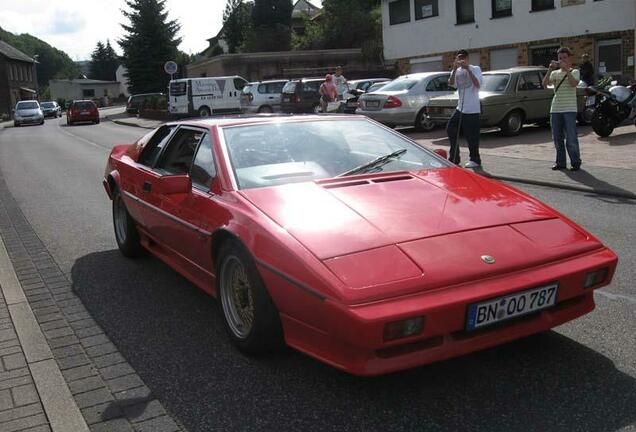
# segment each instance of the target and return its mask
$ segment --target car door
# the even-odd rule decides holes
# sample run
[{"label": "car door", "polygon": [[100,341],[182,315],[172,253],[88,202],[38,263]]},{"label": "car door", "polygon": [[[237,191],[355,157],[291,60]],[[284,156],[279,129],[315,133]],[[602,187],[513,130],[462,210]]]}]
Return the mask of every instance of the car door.
[{"label": "car door", "polygon": [[421,106],[427,105],[429,99],[434,97],[453,94],[455,90],[448,85],[448,81],[450,77],[450,74],[444,74],[431,78],[425,86],[424,97],[418,105]]},{"label": "car door", "polygon": [[552,95],[551,90],[542,88],[542,77],[539,71],[530,71],[520,74],[517,84],[517,98],[526,115],[526,120],[539,120],[549,117],[549,112]]},{"label": "car door", "polygon": [[129,157],[122,157],[118,168],[120,175],[120,187],[123,193],[123,198],[128,210],[136,221],[144,227],[149,228],[150,221],[148,211],[151,207],[158,207],[160,204],[152,189],[160,175],[153,168],[160,154],[176,128],[174,125],[169,126],[165,125],[159,128],[153,133],[141,139],[137,145],[145,145],[136,163]]}]

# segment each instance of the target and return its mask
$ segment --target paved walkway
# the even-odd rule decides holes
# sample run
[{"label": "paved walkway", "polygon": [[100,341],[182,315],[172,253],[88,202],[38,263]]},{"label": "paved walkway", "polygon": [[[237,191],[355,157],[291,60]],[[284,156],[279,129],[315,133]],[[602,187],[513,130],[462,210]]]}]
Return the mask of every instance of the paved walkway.
[{"label": "paved walkway", "polygon": [[170,416],[88,312],[74,291],[72,283],[63,273],[24,216],[8,190],[0,172],[0,431],[107,432],[171,432],[184,430]]}]

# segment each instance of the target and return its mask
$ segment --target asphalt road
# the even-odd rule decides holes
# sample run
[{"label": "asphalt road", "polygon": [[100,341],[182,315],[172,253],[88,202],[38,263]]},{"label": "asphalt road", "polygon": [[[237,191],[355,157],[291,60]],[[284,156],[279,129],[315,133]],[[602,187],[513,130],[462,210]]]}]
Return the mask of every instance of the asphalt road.
[{"label": "asphalt road", "polygon": [[155,258],[129,260],[120,256],[113,239],[110,203],[100,185],[108,152],[115,144],[132,142],[146,131],[105,122],[95,125],[67,127],[57,120],[48,120],[44,126],[0,130],[0,169],[10,190],[30,223],[73,283],[74,289],[98,322],[168,411],[191,431],[232,430],[325,430],[352,431],[474,430],[599,431],[636,430],[636,271],[635,230],[636,202],[539,187],[519,186],[585,226],[619,254],[620,262],[614,283],[596,294],[597,308],[593,313],[553,331],[468,356],[378,378],[366,379],[347,375],[292,350],[260,358],[249,358],[237,352],[225,336],[216,303]]}]

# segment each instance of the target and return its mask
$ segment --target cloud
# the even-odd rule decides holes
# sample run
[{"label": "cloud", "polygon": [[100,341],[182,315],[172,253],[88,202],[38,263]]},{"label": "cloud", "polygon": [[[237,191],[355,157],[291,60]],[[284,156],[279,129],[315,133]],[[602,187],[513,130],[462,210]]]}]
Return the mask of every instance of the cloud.
[{"label": "cloud", "polygon": [[85,18],[75,11],[71,11],[56,9],[54,13],[53,21],[50,25],[47,33],[53,35],[78,33],[82,31],[86,24]]}]

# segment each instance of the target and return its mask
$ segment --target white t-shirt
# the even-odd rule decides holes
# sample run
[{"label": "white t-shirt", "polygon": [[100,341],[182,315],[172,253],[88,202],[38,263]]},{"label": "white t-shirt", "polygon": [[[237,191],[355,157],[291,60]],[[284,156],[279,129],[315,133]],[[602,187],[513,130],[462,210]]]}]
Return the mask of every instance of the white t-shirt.
[{"label": "white t-shirt", "polygon": [[[455,87],[457,88],[459,95],[457,109],[463,113],[468,114],[480,113],[481,111],[479,97],[479,89],[473,83],[466,69],[461,67],[456,70],[455,81]],[[483,81],[481,70],[479,66],[469,65],[470,69],[479,82],[480,87]]]},{"label": "white t-shirt", "polygon": [[339,96],[340,96],[344,95],[347,91],[348,90],[346,78],[342,75],[339,76],[334,74],[333,77],[333,82],[337,89],[337,92]]}]

